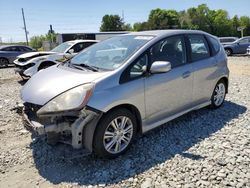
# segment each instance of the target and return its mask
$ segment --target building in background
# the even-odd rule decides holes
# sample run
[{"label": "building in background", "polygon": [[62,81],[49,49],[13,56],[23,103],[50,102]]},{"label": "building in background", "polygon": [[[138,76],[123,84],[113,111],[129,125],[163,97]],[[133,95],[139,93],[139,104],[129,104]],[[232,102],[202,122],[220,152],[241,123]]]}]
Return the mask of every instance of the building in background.
[{"label": "building in background", "polygon": [[101,41],[112,37],[116,35],[119,35],[129,33],[127,32],[98,32],[96,33],[67,33],[57,34],[56,43],[59,44],[60,44],[67,41],[79,39],[99,40]]}]

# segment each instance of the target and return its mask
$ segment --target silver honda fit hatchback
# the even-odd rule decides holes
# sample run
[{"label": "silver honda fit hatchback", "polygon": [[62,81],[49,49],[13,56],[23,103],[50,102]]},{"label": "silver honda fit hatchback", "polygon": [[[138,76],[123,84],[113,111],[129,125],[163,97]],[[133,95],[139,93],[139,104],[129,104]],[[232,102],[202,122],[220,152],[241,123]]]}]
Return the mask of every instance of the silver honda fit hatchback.
[{"label": "silver honda fit hatchback", "polygon": [[54,144],[60,141],[71,145],[76,149],[82,148],[89,152],[93,152],[102,157],[113,158],[123,153],[128,149],[136,135],[144,133],[186,113],[209,105],[213,108],[218,108],[223,104],[228,88],[228,81],[229,71],[227,65],[227,59],[223,48],[216,37],[202,31],[180,30],[162,30],[131,33],[111,38],[87,48],[68,62],[43,70],[32,77],[24,86],[21,92],[21,96],[24,103],[24,117],[26,125],[37,133],[46,135],[48,143]]}]

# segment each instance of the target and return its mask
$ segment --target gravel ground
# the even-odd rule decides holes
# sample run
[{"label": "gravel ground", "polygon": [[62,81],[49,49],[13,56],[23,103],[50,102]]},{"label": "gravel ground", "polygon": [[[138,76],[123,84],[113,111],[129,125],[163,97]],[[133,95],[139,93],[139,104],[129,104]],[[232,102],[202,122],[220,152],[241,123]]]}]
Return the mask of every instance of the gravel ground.
[{"label": "gravel ground", "polygon": [[51,147],[46,144],[43,138],[36,138],[24,129],[20,116],[15,108],[20,100],[19,93],[22,83],[20,78],[14,72],[12,68],[0,69],[0,176],[0,187],[97,187],[139,187],[143,188],[154,187],[250,187],[250,72],[250,57],[229,57],[230,79],[229,93],[224,104],[220,109],[212,110],[206,108],[189,113],[139,138],[129,151],[125,155],[113,160],[102,160],[92,155],[75,159],[61,159],[60,151],[64,146]]}]

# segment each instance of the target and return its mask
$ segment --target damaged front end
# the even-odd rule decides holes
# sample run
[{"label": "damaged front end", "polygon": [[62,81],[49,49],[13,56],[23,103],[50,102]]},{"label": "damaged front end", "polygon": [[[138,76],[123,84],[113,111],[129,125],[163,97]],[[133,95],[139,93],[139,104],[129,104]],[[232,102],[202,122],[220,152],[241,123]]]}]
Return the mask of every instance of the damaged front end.
[{"label": "damaged front end", "polygon": [[96,110],[86,106],[82,110],[72,111],[67,111],[58,113],[54,113],[42,115],[38,115],[38,110],[42,108],[42,106],[29,103],[24,103],[23,115],[24,123],[25,127],[29,130],[38,135],[46,135],[48,143],[53,145],[59,142],[71,145],[74,149],[78,149],[82,148],[87,149],[91,154],[92,150],[92,144],[94,133],[95,128],[99,120],[102,115],[102,112]]}]

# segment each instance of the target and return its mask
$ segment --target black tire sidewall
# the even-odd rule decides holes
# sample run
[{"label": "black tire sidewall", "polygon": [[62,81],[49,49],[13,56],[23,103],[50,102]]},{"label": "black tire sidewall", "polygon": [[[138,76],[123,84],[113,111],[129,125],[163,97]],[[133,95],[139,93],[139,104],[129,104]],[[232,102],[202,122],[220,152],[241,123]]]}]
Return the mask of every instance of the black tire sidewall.
[{"label": "black tire sidewall", "polygon": [[[93,149],[95,154],[102,158],[113,158],[117,157],[122,154],[126,152],[129,148],[135,137],[137,132],[137,124],[135,116],[128,110],[124,108],[118,108],[120,109],[116,109],[109,112],[102,118],[100,120],[95,131],[94,137],[93,140]],[[115,154],[109,153],[105,148],[103,144],[103,137],[107,127],[113,119],[120,116],[124,116],[128,117],[132,121],[133,127],[133,133],[132,138],[129,144],[124,150],[119,153]]]},{"label": "black tire sidewall", "polygon": [[230,49],[225,49],[227,56],[231,56],[232,54],[232,50]]},{"label": "black tire sidewall", "polygon": [[2,59],[5,60],[5,64],[4,65],[0,65],[2,67],[8,67],[9,62],[8,59],[4,58],[0,58],[0,62]]},{"label": "black tire sidewall", "polygon": [[226,91],[226,85],[224,81],[222,80],[221,80],[217,82],[213,91],[213,93],[211,99],[211,107],[215,109],[218,108],[223,105],[224,101],[225,101],[226,93],[225,94],[223,100],[223,101],[220,105],[216,105],[214,100],[215,90],[218,85],[222,83],[222,85],[223,83]]}]

